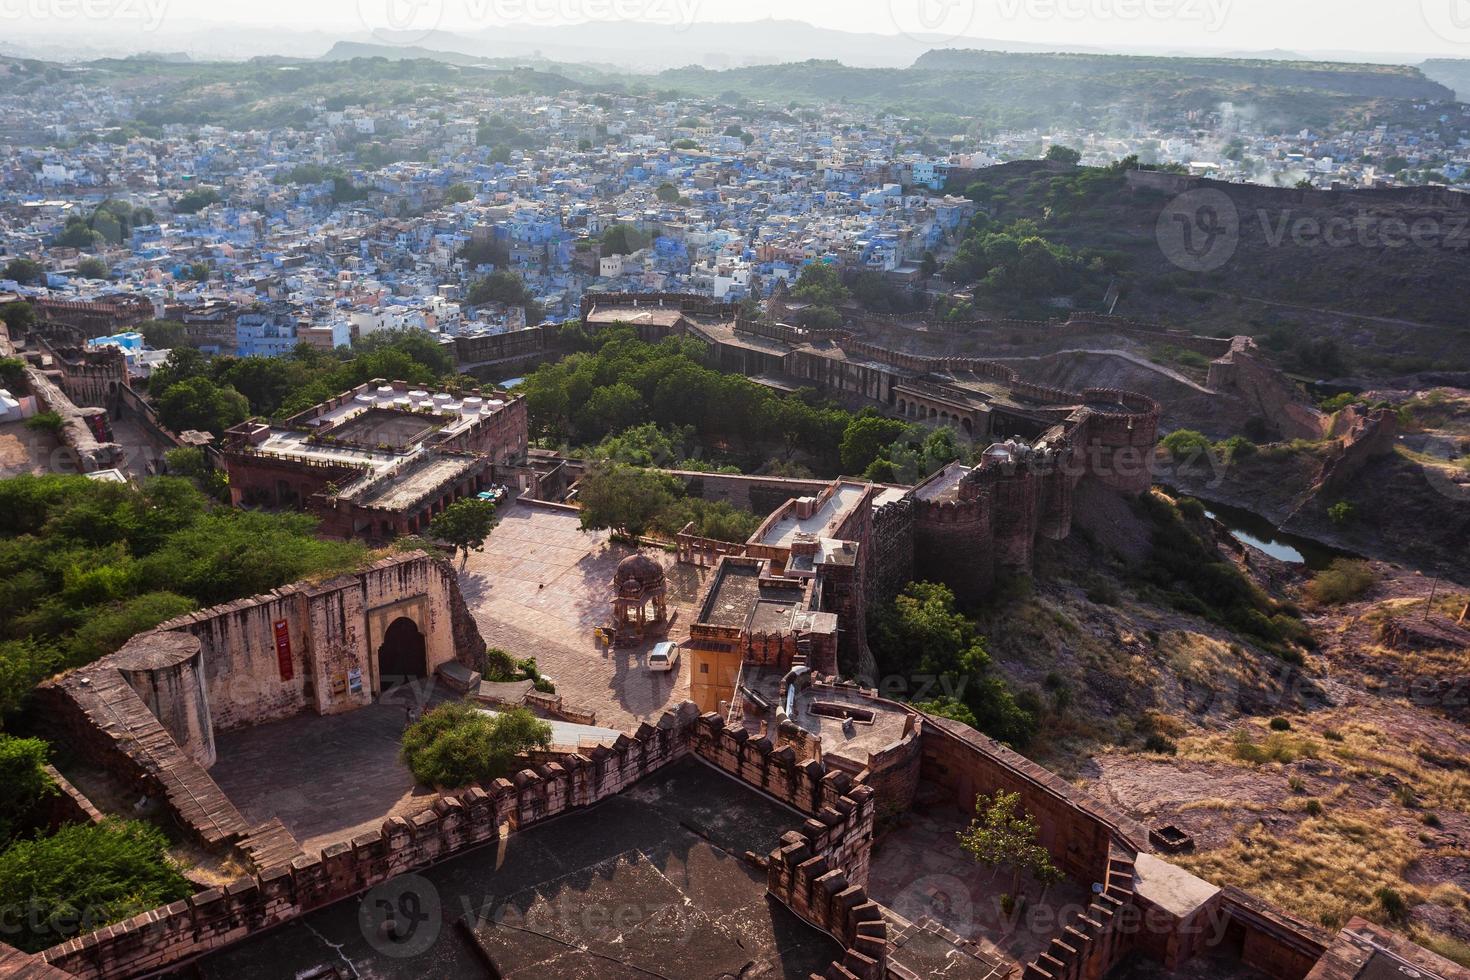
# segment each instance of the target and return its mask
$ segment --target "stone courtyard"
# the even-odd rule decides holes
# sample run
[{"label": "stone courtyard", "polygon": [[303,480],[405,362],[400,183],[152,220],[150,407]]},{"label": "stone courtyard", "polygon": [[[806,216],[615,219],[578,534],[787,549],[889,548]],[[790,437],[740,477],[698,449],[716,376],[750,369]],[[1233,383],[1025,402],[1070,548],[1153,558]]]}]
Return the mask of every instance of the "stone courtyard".
[{"label": "stone courtyard", "polygon": [[432,805],[438,794],[415,784],[411,773],[397,758],[406,721],[405,700],[397,690],[371,706],[341,715],[301,714],[289,719],[222,733],[217,740],[218,760],[209,774],[251,825],[277,818],[309,854],[331,843],[378,829],[389,816],[409,817]]},{"label": "stone courtyard", "polygon": [[[670,673],[653,673],[646,668],[647,655],[660,636],[651,636],[635,646],[608,648],[597,639],[594,630],[611,622],[612,577],[620,561],[634,553],[633,548],[611,541],[607,531],[583,532],[575,510],[518,502],[501,508],[499,523],[487,539],[484,552],[472,552],[460,575],[461,590],[487,645],[507,650],[518,658],[535,657],[542,673],[550,678],[569,707],[596,712],[597,725],[628,730],[689,698],[687,664]],[[699,570],[677,564],[673,554],[646,548],[642,552],[665,568],[668,578],[671,627],[666,638],[680,643],[687,639],[702,584]]]},{"label": "stone courtyard", "polygon": [[871,864],[870,890],[872,897],[910,924],[927,919],[979,945],[983,957],[997,967],[1026,964],[1047,948],[1068,908],[1084,909],[1093,897],[1086,888],[1069,878],[1046,889],[1027,876],[1022,876],[1020,890],[1027,898],[1025,909],[1007,914],[1000,900],[1012,888],[1013,874],[1008,866],[995,870],[977,863],[960,845],[956,836],[968,823],[954,808],[945,807],[905,812],[898,827],[876,843]]}]

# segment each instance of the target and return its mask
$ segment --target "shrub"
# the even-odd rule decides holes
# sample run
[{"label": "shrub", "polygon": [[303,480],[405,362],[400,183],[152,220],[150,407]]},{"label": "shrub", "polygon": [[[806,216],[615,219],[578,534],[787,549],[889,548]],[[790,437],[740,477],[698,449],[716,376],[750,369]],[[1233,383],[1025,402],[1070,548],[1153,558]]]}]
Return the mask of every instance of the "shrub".
[{"label": "shrub", "polygon": [[0,786],[5,786],[5,792],[0,795],[0,846],[10,839],[35,805],[43,798],[56,792],[55,783],[45,769],[49,747],[43,740],[32,738],[19,738],[0,734]]},{"label": "shrub", "polygon": [[1355,517],[1355,507],[1347,501],[1339,501],[1328,508],[1327,513],[1330,520],[1335,524],[1341,526],[1350,522]]},{"label": "shrub", "polygon": [[1282,732],[1291,730],[1292,726],[1288,719],[1281,717],[1272,717],[1269,722],[1269,727],[1274,731],[1280,731]]},{"label": "shrub", "polygon": [[1212,445],[1209,439],[1196,430],[1181,429],[1171,433],[1163,438],[1161,445],[1175,461],[1188,461],[1202,459],[1209,451]]},{"label": "shrub", "polygon": [[1320,801],[1316,799],[1309,799],[1305,805],[1305,811],[1309,816],[1318,817],[1322,815],[1324,809]]},{"label": "shrub", "polygon": [[18,841],[0,855],[0,917],[18,927],[6,936],[6,942],[33,953],[83,932],[126,919],[148,909],[186,898],[192,891],[189,882],[166,857],[167,840],[161,831],[146,823],[110,819],[99,824],[70,824],[49,837]]},{"label": "shrub", "polygon": [[1218,443],[1216,448],[1220,451],[1224,459],[1228,462],[1233,463],[1249,457],[1257,452],[1257,446],[1250,440],[1243,436],[1237,435]]},{"label": "shrub", "polygon": [[1408,903],[1401,893],[1389,886],[1383,886],[1374,891],[1374,895],[1389,918],[1396,920],[1402,919],[1408,912]]},{"label": "shrub", "polygon": [[519,754],[533,748],[550,746],[551,727],[522,708],[492,715],[467,702],[450,702],[433,709],[404,731],[401,758],[421,784],[447,789],[452,789],[505,776],[514,770]]},{"label": "shrub", "polygon": [[1177,745],[1173,740],[1161,734],[1155,733],[1148,736],[1143,744],[1146,751],[1159,754],[1170,755],[1177,755]]},{"label": "shrub", "polygon": [[25,425],[28,430],[48,433],[54,435],[59,434],[65,425],[64,420],[59,414],[53,411],[43,411],[26,420]]},{"label": "shrub", "polygon": [[1376,574],[1366,561],[1339,558],[1334,560],[1328,568],[1317,573],[1307,587],[1307,596],[1314,602],[1321,605],[1338,605],[1354,600],[1366,593],[1376,580]]}]

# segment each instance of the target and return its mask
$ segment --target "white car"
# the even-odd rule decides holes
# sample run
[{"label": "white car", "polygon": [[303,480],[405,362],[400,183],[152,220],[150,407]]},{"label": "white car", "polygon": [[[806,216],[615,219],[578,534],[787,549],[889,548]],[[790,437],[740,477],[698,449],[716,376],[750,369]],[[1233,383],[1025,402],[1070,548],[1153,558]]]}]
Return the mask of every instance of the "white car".
[{"label": "white car", "polygon": [[649,670],[657,672],[666,672],[674,670],[679,665],[680,653],[679,648],[674,642],[664,641],[655,645],[648,658],[647,666]]}]

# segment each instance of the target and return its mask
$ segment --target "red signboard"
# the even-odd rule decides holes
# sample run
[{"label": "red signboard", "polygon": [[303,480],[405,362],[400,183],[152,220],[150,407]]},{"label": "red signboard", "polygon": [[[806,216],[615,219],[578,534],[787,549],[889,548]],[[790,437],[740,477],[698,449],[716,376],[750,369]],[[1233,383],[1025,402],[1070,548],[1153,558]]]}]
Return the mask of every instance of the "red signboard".
[{"label": "red signboard", "polygon": [[284,620],[274,622],[275,642],[278,659],[278,667],[281,680],[288,681],[294,677],[288,622]]}]

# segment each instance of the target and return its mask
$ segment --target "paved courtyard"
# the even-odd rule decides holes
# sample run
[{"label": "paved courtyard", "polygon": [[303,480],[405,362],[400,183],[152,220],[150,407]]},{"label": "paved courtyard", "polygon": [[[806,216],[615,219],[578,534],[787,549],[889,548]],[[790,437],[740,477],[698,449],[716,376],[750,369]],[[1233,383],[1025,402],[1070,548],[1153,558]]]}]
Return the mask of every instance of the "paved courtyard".
[{"label": "paved courtyard", "polygon": [[[608,649],[595,640],[594,629],[610,622],[611,580],[619,562],[633,553],[632,548],[611,542],[607,532],[582,532],[576,512],[517,502],[506,507],[483,552],[473,552],[460,575],[461,589],[487,643],[521,657],[535,657],[542,672],[554,680],[558,693],[570,707],[595,711],[598,725],[626,730],[645,720],[654,720],[664,711],[689,697],[687,662],[674,673],[650,673],[645,662],[656,637],[638,646]],[[669,579],[672,626],[667,639],[685,641],[701,586],[700,571],[676,564],[673,554],[647,549],[645,553],[665,567]]]},{"label": "paved courtyard", "polygon": [[993,869],[979,864],[960,847],[956,834],[968,824],[959,812],[948,807],[914,811],[904,814],[901,827],[882,838],[872,855],[869,890],[871,897],[910,923],[927,918],[980,945],[986,959],[994,963],[1026,964],[1048,948],[1051,937],[1061,930],[1057,918],[1086,907],[1092,896],[1086,888],[1069,879],[1045,889],[1027,875],[1022,877],[1019,891],[1028,899],[1023,910],[1006,913],[1000,898],[1012,889],[1013,873],[1010,868]]},{"label": "paved courtyard", "polygon": [[71,472],[60,468],[65,462],[58,451],[60,444],[52,435],[27,429],[23,421],[0,422],[0,480],[24,474],[42,475],[53,472]]},{"label": "paved courtyard", "polygon": [[438,794],[415,786],[413,776],[397,758],[407,715],[401,701],[384,701],[340,715],[319,716],[310,711],[288,719],[224,733],[217,737],[217,761],[209,774],[252,827],[278,817],[308,854],[330,843],[377,830],[388,816],[411,816],[434,802]]}]

